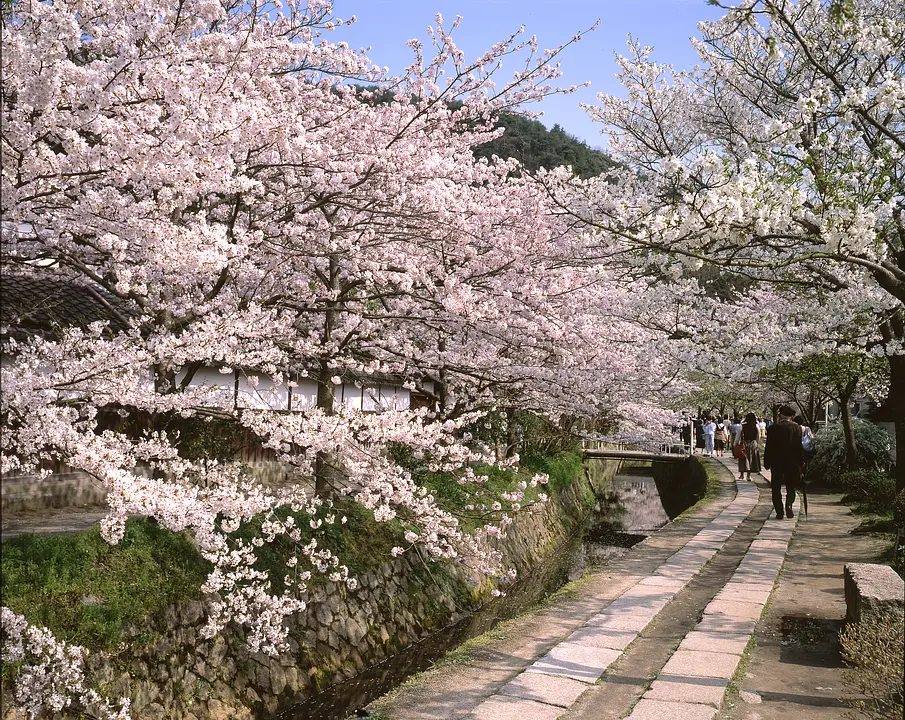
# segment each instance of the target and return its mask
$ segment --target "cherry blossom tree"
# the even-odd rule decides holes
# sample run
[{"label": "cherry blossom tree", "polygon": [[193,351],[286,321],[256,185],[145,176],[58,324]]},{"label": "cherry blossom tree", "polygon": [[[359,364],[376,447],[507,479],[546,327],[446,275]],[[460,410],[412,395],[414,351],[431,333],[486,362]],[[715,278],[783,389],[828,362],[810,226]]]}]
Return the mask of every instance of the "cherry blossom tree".
[{"label": "cherry blossom tree", "polygon": [[886,357],[890,370],[889,401],[896,419],[898,487],[905,487],[905,252],[905,191],[902,160],[905,146],[905,8],[893,0],[747,0],[727,9],[723,19],[700,24],[702,39],[693,41],[703,63],[695,70],[680,73],[651,59],[652,49],[632,40],[628,56],[616,58],[627,97],[605,97],[587,111],[606,126],[614,155],[626,169],[607,178],[548,190],[558,198],[561,211],[583,221],[599,240],[594,257],[627,267],[670,275],[694,274],[705,262],[740,281],[732,326],[739,344],[752,346],[755,357],[779,358],[850,347]]},{"label": "cherry blossom tree", "polygon": [[[517,32],[474,61],[466,62],[440,18],[430,32],[432,56],[413,40],[414,62],[396,78],[326,34],[344,25],[328,2],[255,3],[77,1],[12,5],[3,15],[2,252],[5,274],[103,288],[126,331],[97,323],[23,341],[6,338],[2,381],[3,470],[32,470],[51,457],[96,477],[106,488],[111,512],[101,525],[104,538],[117,543],[129,515],[150,515],[172,531],[190,530],[213,569],[203,589],[218,597],[206,630],[214,634],[231,620],[248,627],[251,648],[278,653],[285,645],[284,617],[305,608],[299,596],[313,572],[355,586],[341,560],[315,541],[303,542],[299,527],[343,522],[330,497],[342,488],[382,521],[400,520],[407,547],[421,544],[432,558],[457,558],[483,573],[506,574],[493,544],[526,496],[514,487],[487,526],[470,535],[387,449],[402,444],[435,471],[454,473],[464,487],[479,492],[485,478],[474,467],[497,459],[462,429],[504,402],[551,416],[591,414],[626,401],[635,379],[657,377],[633,359],[636,341],[652,349],[658,334],[630,326],[626,302],[636,302],[638,287],[576,260],[570,228],[551,213],[544,188],[517,174],[513,161],[475,161],[471,149],[493,137],[492,115],[555,92],[560,47],[546,52]],[[154,418],[225,419],[249,432],[295,470],[296,485],[278,490],[253,482],[236,463],[203,463],[182,453],[178,439]],[[337,407],[334,390],[345,377],[389,372],[436,396],[434,409],[367,414]],[[278,388],[307,373],[317,381],[316,406],[300,412],[231,405],[228,386],[193,383],[204,368],[244,372],[252,388],[262,377]],[[256,565],[258,548],[281,537],[297,545],[278,592]],[[152,418],[141,434],[101,421],[111,408],[128,417]],[[348,81],[373,82],[393,99],[381,102]],[[250,542],[236,532],[257,518],[262,532]],[[512,79],[497,82],[502,62],[521,62]]]}]

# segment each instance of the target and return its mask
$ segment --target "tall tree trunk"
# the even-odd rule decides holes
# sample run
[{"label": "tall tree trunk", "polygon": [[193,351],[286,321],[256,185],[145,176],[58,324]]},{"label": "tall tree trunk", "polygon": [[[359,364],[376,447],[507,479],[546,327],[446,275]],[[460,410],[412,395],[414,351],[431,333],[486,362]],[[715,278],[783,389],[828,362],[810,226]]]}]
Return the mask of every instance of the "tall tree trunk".
[{"label": "tall tree trunk", "polygon": [[853,380],[843,387],[838,388],[840,408],[846,451],[846,468],[849,470],[856,470],[858,466],[858,454],[854,431],[850,405],[852,396],[857,385],[857,380]]},{"label": "tall tree trunk", "polygon": [[894,355],[889,357],[890,373],[890,383],[887,401],[892,411],[895,429],[896,452],[895,456],[896,470],[896,486],[897,492],[905,491],[905,355]]},{"label": "tall tree trunk", "polygon": [[516,454],[518,447],[518,427],[515,408],[510,406],[506,408],[507,428],[507,438],[506,457],[511,458]]},{"label": "tall tree trunk", "polygon": [[[337,468],[338,461],[336,453],[322,450],[317,452],[315,459],[315,493],[322,497],[331,497],[336,488]],[[336,300],[339,288],[339,264],[335,257],[331,257],[330,263],[329,286],[331,300],[326,301],[326,307],[322,337],[322,343],[326,348],[332,340],[333,332],[338,318],[339,304]],[[329,358],[322,357],[318,373],[317,407],[326,415],[331,416],[335,414],[336,387],[332,380],[333,372]]]},{"label": "tall tree trunk", "polygon": [[816,393],[812,388],[808,395],[806,416],[805,418],[806,422],[809,426],[814,427],[816,423],[817,406],[816,399]]}]

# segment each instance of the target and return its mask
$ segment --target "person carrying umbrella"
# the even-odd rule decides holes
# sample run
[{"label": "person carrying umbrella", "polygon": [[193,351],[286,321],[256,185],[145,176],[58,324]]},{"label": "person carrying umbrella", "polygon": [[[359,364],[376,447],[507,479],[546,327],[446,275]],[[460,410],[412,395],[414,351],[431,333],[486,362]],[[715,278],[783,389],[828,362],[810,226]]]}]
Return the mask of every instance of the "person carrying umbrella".
[{"label": "person carrying umbrella", "polygon": [[[803,462],[802,427],[792,420],[796,412],[787,405],[783,405],[778,409],[779,421],[768,428],[764,458],[764,466],[772,472],[771,482],[772,498],[777,519],[794,518],[793,507],[796,487],[800,487],[801,467]],[[783,506],[782,485],[786,486],[785,506]]]}]

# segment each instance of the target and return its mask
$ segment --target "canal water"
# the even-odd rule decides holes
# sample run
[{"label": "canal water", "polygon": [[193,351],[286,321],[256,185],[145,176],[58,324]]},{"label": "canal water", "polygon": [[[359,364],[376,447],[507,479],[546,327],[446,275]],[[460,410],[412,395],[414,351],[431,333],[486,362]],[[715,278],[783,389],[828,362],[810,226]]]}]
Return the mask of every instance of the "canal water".
[{"label": "canal water", "polygon": [[278,720],[343,720],[398,685],[411,675],[429,668],[442,655],[467,640],[491,629],[499,622],[520,614],[568,582],[580,578],[586,571],[601,568],[668,522],[670,518],[663,507],[676,508],[675,498],[662,498],[648,463],[623,468],[605,491],[599,494],[594,514],[562,551],[552,553],[547,561],[508,586],[505,596],[492,600],[470,615],[442,629],[345,681],[329,688],[278,716]]}]

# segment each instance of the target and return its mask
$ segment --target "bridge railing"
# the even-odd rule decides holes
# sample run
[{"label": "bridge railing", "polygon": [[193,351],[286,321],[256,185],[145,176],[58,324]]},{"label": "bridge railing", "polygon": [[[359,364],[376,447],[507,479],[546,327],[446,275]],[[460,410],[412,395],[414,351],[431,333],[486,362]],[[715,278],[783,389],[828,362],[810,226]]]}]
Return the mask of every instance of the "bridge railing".
[{"label": "bridge railing", "polygon": [[691,448],[685,445],[679,440],[654,440],[648,437],[640,436],[635,437],[627,436],[614,437],[598,435],[585,435],[581,437],[582,449],[607,449],[619,451],[638,451],[652,454],[665,455],[680,455],[687,456],[691,454]]}]

